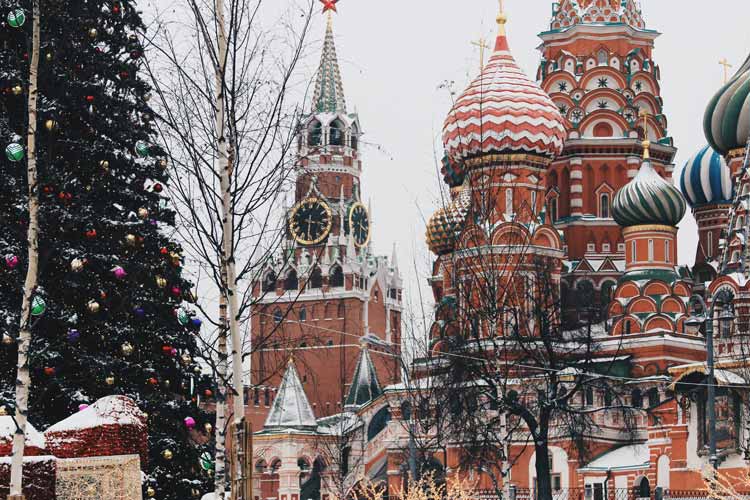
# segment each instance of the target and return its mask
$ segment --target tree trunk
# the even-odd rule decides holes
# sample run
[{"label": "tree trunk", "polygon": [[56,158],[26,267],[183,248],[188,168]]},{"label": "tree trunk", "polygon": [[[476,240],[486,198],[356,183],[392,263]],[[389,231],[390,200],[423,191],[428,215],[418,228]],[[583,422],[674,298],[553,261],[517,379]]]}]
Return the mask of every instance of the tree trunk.
[{"label": "tree trunk", "polygon": [[[227,339],[227,330],[228,330],[226,298],[222,293],[219,298],[219,318],[220,326],[219,330],[218,349],[219,361],[217,367],[218,389],[216,411],[216,422],[215,475],[215,495],[218,500],[224,500],[226,487],[226,439],[228,427],[226,417],[227,395],[226,384],[228,368]],[[222,273],[222,281],[226,284],[226,273],[224,267]]]},{"label": "tree trunk", "polygon": [[552,493],[551,474],[549,456],[548,433],[549,425],[549,417],[543,410],[540,415],[538,430],[535,437],[535,443],[536,461],[535,465],[536,475],[536,500],[553,500]]},{"label": "tree trunk", "polygon": [[[239,312],[237,297],[234,249],[234,232],[232,188],[231,182],[232,166],[230,161],[226,133],[225,86],[225,79],[228,51],[223,0],[216,0],[215,5],[218,29],[218,55],[216,73],[216,131],[218,142],[218,155],[222,196],[222,266],[226,268],[227,278],[223,292],[228,303],[228,321],[232,346],[233,382],[234,389],[233,400],[233,423],[237,429],[244,419],[244,396],[242,374],[242,344],[239,334],[238,320]],[[232,475],[235,480],[242,477],[241,460],[234,460],[235,468]]]},{"label": "tree trunk", "polygon": [[37,89],[40,43],[40,13],[39,0],[34,0],[33,5],[32,49],[29,76],[28,102],[27,159],[27,169],[29,205],[29,223],[27,235],[28,243],[28,266],[24,286],[18,343],[17,375],[16,384],[16,414],[15,418],[17,426],[13,441],[11,469],[10,494],[8,498],[12,500],[23,499],[22,476],[28,409],[28,399],[30,384],[28,357],[31,340],[31,307],[38,281],[38,262],[39,202],[37,185],[36,142],[38,89]]}]

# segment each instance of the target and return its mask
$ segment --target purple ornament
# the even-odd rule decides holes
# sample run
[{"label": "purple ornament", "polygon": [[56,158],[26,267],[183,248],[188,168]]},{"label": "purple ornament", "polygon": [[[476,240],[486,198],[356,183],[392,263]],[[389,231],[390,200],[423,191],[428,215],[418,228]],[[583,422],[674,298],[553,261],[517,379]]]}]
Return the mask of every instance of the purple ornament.
[{"label": "purple ornament", "polygon": [[198,318],[194,318],[191,320],[193,327],[198,328],[199,330],[202,325],[202,321]]},{"label": "purple ornament", "polygon": [[9,254],[5,256],[5,261],[8,268],[13,269],[17,267],[19,262],[19,258],[15,255]]},{"label": "purple ornament", "polygon": [[112,271],[114,275],[117,279],[122,279],[126,277],[127,275],[127,271],[126,273],[125,269],[120,266],[115,266],[112,270]]},{"label": "purple ornament", "polygon": [[170,356],[174,357],[176,356],[178,352],[176,348],[172,348],[170,351]]},{"label": "purple ornament", "polygon": [[195,427],[196,423],[196,421],[191,417],[187,417],[184,419],[184,423],[185,425],[188,429],[192,429]]},{"label": "purple ornament", "polygon": [[145,312],[143,308],[139,306],[137,308],[136,306],[133,310],[134,315],[138,318],[142,318],[145,316]]},{"label": "purple ornament", "polygon": [[81,404],[78,406],[78,410],[81,411],[82,411],[88,408],[90,406],[87,404]]},{"label": "purple ornament", "polygon": [[69,329],[67,334],[67,338],[69,342],[73,343],[77,342],[80,338],[80,332],[76,329]]}]

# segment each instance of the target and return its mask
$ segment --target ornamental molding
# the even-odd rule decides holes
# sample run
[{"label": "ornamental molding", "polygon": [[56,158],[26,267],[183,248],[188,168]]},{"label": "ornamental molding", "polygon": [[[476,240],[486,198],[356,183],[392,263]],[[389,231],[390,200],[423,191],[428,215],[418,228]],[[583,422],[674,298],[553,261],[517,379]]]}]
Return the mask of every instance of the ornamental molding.
[{"label": "ornamental molding", "polygon": [[675,235],[677,234],[678,230],[676,227],[664,225],[654,224],[648,224],[646,225],[638,225],[627,227],[623,229],[622,233],[624,237],[630,236],[634,237],[640,235],[637,233],[644,233],[644,234],[653,232],[660,233],[666,232]]},{"label": "ornamental molding", "polygon": [[546,169],[551,162],[550,158],[538,155],[521,153],[515,154],[489,154],[465,160],[464,163],[467,167],[474,168],[496,167],[502,165],[506,165],[516,167],[527,166],[519,164],[528,164],[529,167],[533,167]]}]

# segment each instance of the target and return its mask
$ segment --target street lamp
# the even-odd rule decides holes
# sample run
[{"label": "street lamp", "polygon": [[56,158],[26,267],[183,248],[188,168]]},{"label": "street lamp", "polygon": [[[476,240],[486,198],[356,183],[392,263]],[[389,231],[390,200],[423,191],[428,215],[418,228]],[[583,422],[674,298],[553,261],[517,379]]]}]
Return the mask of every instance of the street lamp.
[{"label": "street lamp", "polygon": [[699,327],[705,324],[705,338],[707,349],[707,369],[708,373],[707,402],[709,449],[709,462],[715,470],[718,463],[716,444],[715,381],[715,369],[713,335],[714,312],[717,304],[722,306],[723,310],[719,317],[720,325],[735,319],[730,309],[733,295],[728,289],[721,289],[712,297],[710,310],[702,296],[696,294],[691,297],[689,305],[697,303],[700,309],[692,314],[684,323],[692,327]]}]

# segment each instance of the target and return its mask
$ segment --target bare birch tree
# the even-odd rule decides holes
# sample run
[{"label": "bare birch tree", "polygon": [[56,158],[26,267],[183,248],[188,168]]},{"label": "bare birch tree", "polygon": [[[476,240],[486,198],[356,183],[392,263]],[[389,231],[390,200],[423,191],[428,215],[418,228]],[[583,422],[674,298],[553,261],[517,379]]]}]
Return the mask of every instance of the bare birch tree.
[{"label": "bare birch tree", "polygon": [[29,71],[27,143],[27,169],[29,221],[27,237],[28,245],[28,266],[24,285],[20,326],[18,338],[18,354],[16,388],[16,414],[15,419],[17,427],[13,441],[9,500],[24,500],[22,478],[28,410],[28,399],[31,382],[28,363],[32,332],[32,306],[38,282],[39,249],[38,245],[39,223],[39,198],[37,176],[37,156],[36,143],[37,123],[38,77],[40,46],[40,0],[34,0],[32,19],[32,47]]}]

